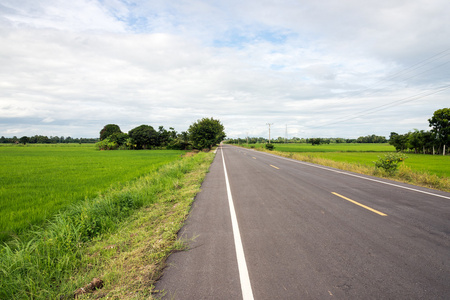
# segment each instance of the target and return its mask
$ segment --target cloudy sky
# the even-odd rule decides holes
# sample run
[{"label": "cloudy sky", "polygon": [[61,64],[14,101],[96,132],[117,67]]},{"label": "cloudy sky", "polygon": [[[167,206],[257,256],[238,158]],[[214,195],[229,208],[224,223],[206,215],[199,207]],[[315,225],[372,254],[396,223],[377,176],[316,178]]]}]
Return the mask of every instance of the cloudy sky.
[{"label": "cloudy sky", "polygon": [[435,110],[450,106],[450,0],[232,0],[221,1],[209,0],[0,0],[0,134],[8,137],[40,134],[50,136],[97,137],[103,126],[110,123],[118,124],[124,133],[139,125],[174,127],[179,133],[200,118],[211,117],[221,120],[229,137],[268,136],[268,123],[273,123],[271,136],[308,137],[342,137],[349,138],[373,134],[388,136],[391,131],[405,133],[416,128],[428,130],[428,120]]}]

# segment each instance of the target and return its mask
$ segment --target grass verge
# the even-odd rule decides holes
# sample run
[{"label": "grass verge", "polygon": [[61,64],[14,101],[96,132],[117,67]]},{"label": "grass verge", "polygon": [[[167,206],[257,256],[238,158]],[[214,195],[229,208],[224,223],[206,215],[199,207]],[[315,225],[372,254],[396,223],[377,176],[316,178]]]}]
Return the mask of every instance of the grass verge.
[{"label": "grass verge", "polygon": [[390,179],[397,181],[416,185],[448,192],[450,192],[450,179],[447,177],[442,177],[424,172],[413,171],[409,168],[401,164],[398,172],[392,175],[389,174],[380,169],[363,164],[338,161],[333,160],[314,155],[289,152],[273,151],[269,151],[258,147],[256,150],[273,154],[284,157],[291,158],[296,160],[308,162],[353,172],[367,175]]},{"label": "grass verge", "polygon": [[200,187],[214,155],[210,153],[199,153],[166,165],[117,190],[113,189],[95,199],[76,204],[51,219],[44,229],[36,228],[28,235],[10,242],[0,247],[0,299],[73,299],[75,290],[85,286],[95,277],[103,280],[103,288],[91,294],[80,295],[77,299],[106,297],[114,299],[142,299],[151,297],[154,282],[159,276],[168,255],[173,251],[180,250],[183,246],[177,239],[177,233],[183,224],[195,195],[200,191]]}]

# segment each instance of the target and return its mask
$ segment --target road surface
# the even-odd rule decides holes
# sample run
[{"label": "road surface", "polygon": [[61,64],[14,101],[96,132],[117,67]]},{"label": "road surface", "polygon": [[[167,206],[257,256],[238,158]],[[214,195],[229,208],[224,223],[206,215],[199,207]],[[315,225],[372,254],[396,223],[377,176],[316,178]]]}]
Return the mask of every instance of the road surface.
[{"label": "road surface", "polygon": [[155,289],[166,291],[165,299],[450,299],[450,193],[441,192],[288,159],[256,151],[224,145],[217,153],[194,204],[186,224],[180,232],[180,237],[190,240],[190,250],[172,254],[163,275]]}]

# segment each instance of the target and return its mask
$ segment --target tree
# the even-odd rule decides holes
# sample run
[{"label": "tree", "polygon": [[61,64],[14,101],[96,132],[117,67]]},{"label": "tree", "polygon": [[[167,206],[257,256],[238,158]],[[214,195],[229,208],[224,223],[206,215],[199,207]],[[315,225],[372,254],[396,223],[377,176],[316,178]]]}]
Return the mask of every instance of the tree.
[{"label": "tree", "polygon": [[154,129],[152,126],[146,125],[141,125],[129,131],[128,134],[132,139],[137,149],[147,149],[156,146],[158,141],[158,134]]},{"label": "tree", "polygon": [[199,120],[191,125],[188,130],[190,139],[194,148],[197,149],[204,149],[206,148],[211,149],[215,145],[221,142],[226,136],[224,131],[224,127],[219,120],[216,120],[212,118],[204,118]]},{"label": "tree", "polygon": [[163,126],[159,126],[157,142],[157,146],[167,146],[170,140],[170,136],[171,136],[170,132],[165,129],[164,128]]},{"label": "tree", "polygon": [[396,149],[396,151],[403,151],[407,149],[408,147],[408,134],[401,135],[395,132],[391,132],[389,142],[389,144],[394,146]]},{"label": "tree", "polygon": [[117,143],[118,146],[121,146],[126,144],[127,140],[129,137],[127,133],[117,132],[115,132],[108,137],[110,141]]},{"label": "tree", "polygon": [[23,144],[24,146],[29,140],[30,139],[26,136],[22,136],[19,140],[19,142]]},{"label": "tree", "polygon": [[111,135],[115,133],[122,133],[122,132],[119,126],[115,124],[108,124],[104,126],[104,127],[100,132],[100,140],[104,140],[105,139]]},{"label": "tree", "polygon": [[432,127],[431,132],[435,134],[436,139],[439,145],[443,147],[443,155],[445,155],[445,151],[446,147],[450,144],[450,108],[444,108],[435,111],[433,115],[429,120],[429,126]]}]

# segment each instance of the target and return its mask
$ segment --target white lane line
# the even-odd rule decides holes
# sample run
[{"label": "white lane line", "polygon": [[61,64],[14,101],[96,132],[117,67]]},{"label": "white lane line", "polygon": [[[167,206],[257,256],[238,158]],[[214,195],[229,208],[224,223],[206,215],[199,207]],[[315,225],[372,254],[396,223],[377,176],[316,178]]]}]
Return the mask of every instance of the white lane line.
[{"label": "white lane line", "polygon": [[236,215],[233,201],[229,182],[227,172],[223,151],[223,148],[221,148],[225,178],[230,211],[231,217],[234,240],[238,265],[242,295],[244,300],[254,300],[250,281],[243,247],[240,234],[238,223]]},{"label": "white lane line", "polygon": [[[375,182],[400,188],[429,195],[446,199],[450,199],[450,197],[425,191],[412,188],[399,185],[392,183],[379,180],[371,178],[361,176],[343,171],[338,170],[329,168],[314,164],[300,161],[279,156],[276,155],[263,152],[257,152],[263,154],[277,158],[282,159],[301,164],[330,171],[333,172],[350,176],[366,180]],[[246,150],[249,151],[255,151],[256,153],[256,150]]]}]

